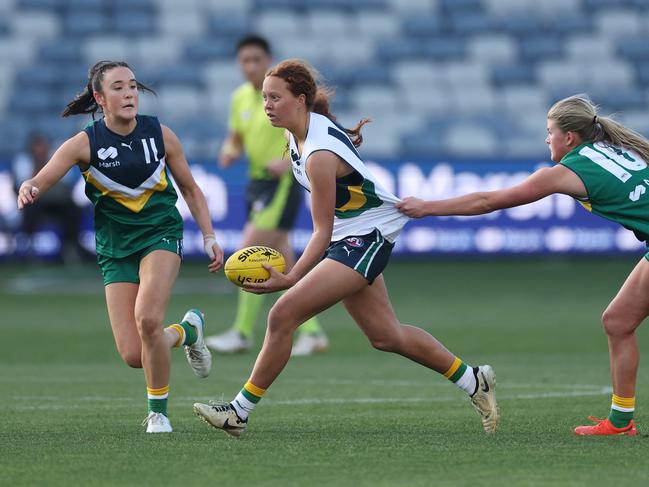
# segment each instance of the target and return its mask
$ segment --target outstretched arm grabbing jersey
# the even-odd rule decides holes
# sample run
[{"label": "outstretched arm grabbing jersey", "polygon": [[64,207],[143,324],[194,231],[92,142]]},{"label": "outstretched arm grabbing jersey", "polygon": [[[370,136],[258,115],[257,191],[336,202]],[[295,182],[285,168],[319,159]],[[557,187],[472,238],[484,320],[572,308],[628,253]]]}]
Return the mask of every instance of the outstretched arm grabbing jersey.
[{"label": "outstretched arm grabbing jersey", "polygon": [[537,171],[519,185],[500,190],[488,192],[477,192],[458,197],[441,200],[435,200],[425,201],[419,198],[407,197],[395,205],[401,212],[412,218],[419,218],[427,216],[478,215],[492,212],[501,209],[514,207],[530,203],[556,193],[566,194],[579,199],[587,198],[586,189],[581,180],[573,171],[561,165],[550,168],[544,168]]}]

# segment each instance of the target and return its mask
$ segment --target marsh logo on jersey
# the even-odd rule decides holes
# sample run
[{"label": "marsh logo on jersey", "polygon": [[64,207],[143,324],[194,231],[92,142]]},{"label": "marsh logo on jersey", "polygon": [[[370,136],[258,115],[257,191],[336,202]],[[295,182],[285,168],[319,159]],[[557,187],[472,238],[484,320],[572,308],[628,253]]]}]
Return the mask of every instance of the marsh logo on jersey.
[{"label": "marsh logo on jersey", "polygon": [[99,158],[103,161],[109,158],[113,159],[117,158],[118,153],[116,148],[112,146],[111,145],[108,149],[102,148],[98,149],[97,154]]},{"label": "marsh logo on jersey", "polygon": [[364,243],[364,242],[361,238],[355,237],[350,237],[346,239],[345,238],[345,242],[352,247],[358,248],[363,247]]}]

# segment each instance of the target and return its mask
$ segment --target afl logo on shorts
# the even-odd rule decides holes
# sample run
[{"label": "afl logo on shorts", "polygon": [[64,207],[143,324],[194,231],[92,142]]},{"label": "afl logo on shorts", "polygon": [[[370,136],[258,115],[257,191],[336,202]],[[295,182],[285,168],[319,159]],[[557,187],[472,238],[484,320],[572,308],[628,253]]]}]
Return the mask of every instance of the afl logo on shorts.
[{"label": "afl logo on shorts", "polygon": [[352,247],[358,248],[363,247],[364,243],[364,242],[361,238],[355,237],[351,237],[346,239],[345,240],[345,244],[346,243]]}]

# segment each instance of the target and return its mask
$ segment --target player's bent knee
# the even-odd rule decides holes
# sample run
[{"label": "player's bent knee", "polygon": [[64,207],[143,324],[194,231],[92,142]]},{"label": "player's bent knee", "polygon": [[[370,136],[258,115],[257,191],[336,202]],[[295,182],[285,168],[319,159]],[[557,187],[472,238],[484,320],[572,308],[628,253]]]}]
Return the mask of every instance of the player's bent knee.
[{"label": "player's bent knee", "polygon": [[136,368],[138,369],[142,368],[141,353],[139,350],[137,353],[129,352],[119,352],[125,364],[132,368]]},{"label": "player's bent knee", "polygon": [[602,315],[602,322],[604,330],[607,336],[611,337],[624,336],[628,335],[634,332],[641,320],[633,320],[623,314],[616,311],[615,309],[607,308]]},{"label": "player's bent knee", "polygon": [[162,318],[156,314],[152,313],[144,313],[146,314],[137,315],[136,320],[137,328],[141,338],[150,337],[156,335],[163,332],[162,325]]},{"label": "player's bent knee", "polygon": [[378,350],[388,352],[396,352],[400,350],[400,341],[398,335],[394,334],[390,334],[386,335],[373,337],[369,336],[368,338],[372,347]]},{"label": "player's bent knee", "polygon": [[123,345],[117,345],[118,352],[125,364],[132,368],[142,368],[141,354],[142,352],[140,346],[136,347],[128,343],[124,343]]},{"label": "player's bent knee", "polygon": [[280,300],[279,299],[271,309],[268,316],[268,331],[271,333],[283,333],[292,332],[300,324],[296,322],[294,312],[291,307]]}]

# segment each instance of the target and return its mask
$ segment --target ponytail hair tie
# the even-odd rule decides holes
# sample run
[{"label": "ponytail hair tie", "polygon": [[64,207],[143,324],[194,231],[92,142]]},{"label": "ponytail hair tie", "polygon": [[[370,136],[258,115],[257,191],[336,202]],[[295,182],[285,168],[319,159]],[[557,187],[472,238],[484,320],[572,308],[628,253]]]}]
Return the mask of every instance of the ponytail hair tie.
[{"label": "ponytail hair tie", "polygon": [[596,114],[593,119],[593,124],[597,124],[598,122],[598,117]]}]

